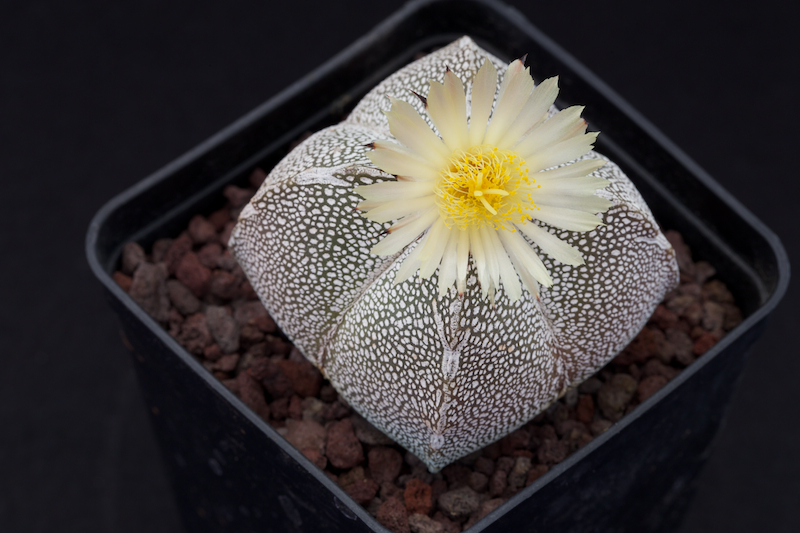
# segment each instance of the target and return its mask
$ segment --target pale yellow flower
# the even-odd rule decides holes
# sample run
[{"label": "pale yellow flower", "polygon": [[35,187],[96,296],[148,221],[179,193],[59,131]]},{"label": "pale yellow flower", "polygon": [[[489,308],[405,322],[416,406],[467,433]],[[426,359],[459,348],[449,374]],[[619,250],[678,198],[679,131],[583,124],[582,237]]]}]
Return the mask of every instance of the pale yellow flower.
[{"label": "pale yellow flower", "polygon": [[564,109],[548,119],[548,112],[558,93],[557,78],[549,78],[536,87],[522,60],[511,62],[497,91],[497,71],[487,59],[473,79],[469,117],[464,84],[449,68],[442,83],[432,81],[427,98],[421,97],[438,136],[408,102],[393,98],[387,116],[391,133],[399,142],[377,141],[368,156],[377,168],[397,176],[397,180],[357,187],[356,192],[366,199],[359,206],[370,220],[381,223],[396,221],[386,236],[370,252],[383,256],[396,254],[419,239],[400,267],[394,283],[400,283],[419,271],[420,278],[429,278],[437,269],[440,296],[455,283],[460,294],[465,290],[470,255],[484,296],[492,297],[501,284],[513,302],[522,296],[522,286],[538,297],[538,283],[548,287],[554,283],[532,244],[562,264],[579,265],[585,262],[579,251],[538,225],[537,221],[566,231],[592,231],[602,220],[595,214],[605,212],[612,203],[595,194],[609,182],[589,175],[606,162],[594,158],[566,164],[589,152],[598,133],[587,133],[581,105]]}]

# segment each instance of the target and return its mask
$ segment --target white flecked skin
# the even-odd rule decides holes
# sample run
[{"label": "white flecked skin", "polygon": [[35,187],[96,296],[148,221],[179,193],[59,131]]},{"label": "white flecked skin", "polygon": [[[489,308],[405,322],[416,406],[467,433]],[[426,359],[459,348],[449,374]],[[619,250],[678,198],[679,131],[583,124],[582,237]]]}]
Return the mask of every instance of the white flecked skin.
[{"label": "white flecked skin", "polygon": [[[521,299],[512,303],[501,288],[495,296],[495,306],[482,298],[472,263],[463,299],[453,286],[445,297],[438,298],[437,276],[422,281],[416,276],[394,287],[393,281],[402,260],[416,243],[395,256],[379,257],[369,253],[389,225],[370,221],[355,209],[362,198],[352,191],[355,186],[395,179],[370,163],[365,145],[379,139],[391,139],[387,119],[380,110],[389,108],[387,94],[410,102],[430,124],[421,103],[408,89],[427,95],[430,79],[443,80],[446,65],[464,81],[469,102],[472,79],[485,58],[493,62],[501,80],[507,66],[465,37],[399,70],[368,93],[344,122],[320,131],[301,144],[274,168],[249,205],[244,208],[229,245],[261,299],[287,336],[323,373],[352,407],[378,428],[423,460],[432,472],[508,434],[542,411],[570,386],[583,381],[613,358],[641,329],[665,293],[678,283],[678,269],[674,253],[637,190],[612,161],[593,174],[611,182],[599,195],[614,201],[596,230],[582,233],[558,230],[539,224],[582,252],[586,264],[574,268],[539,254],[555,282],[551,288],[542,287],[540,301],[525,291]],[[583,157],[604,158],[593,151]]]}]

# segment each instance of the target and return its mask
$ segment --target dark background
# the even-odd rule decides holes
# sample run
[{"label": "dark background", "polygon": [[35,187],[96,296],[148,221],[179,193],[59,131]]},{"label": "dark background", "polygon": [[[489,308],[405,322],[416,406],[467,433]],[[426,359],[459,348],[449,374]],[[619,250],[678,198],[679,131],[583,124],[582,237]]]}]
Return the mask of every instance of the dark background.
[{"label": "dark background", "polygon": [[[83,239],[91,217],[107,200],[199,143],[331,57],[401,5],[400,1],[185,2],[139,1],[123,3],[43,0],[0,5],[0,242],[0,326],[0,532],[181,532],[181,527],[126,351],[122,348],[117,328],[84,258]],[[643,8],[641,1],[605,2],[511,1],[526,17],[597,74],[690,155],[780,236],[798,266],[798,198],[797,134],[799,45],[793,8],[781,1],[716,3],[704,8],[696,1],[674,0]],[[800,360],[791,330],[799,324],[797,282],[777,309],[765,334],[753,350],[727,424],[701,478],[699,492],[681,532],[800,532],[800,409],[796,389]]]}]

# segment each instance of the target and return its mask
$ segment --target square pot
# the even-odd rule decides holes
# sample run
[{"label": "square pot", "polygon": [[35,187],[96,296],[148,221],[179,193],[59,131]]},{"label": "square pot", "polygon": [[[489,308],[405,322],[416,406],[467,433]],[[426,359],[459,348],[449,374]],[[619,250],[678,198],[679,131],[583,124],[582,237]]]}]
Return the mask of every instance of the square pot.
[{"label": "square pot", "polygon": [[229,391],[135,303],[112,279],[124,243],[134,240],[146,246],[159,238],[177,235],[193,215],[220,208],[221,190],[230,183],[243,185],[254,167],[270,169],[287,153],[289,144],[303,133],[336,123],[374,85],[421,53],[467,34],[488,51],[506,60],[528,53],[534,79],[560,75],[560,107],[577,102],[587,105],[586,119],[603,132],[596,149],[614,160],[634,182],[663,227],[680,231],[699,259],[708,260],[734,294],[746,320],[692,365],[631,413],[474,526],[470,531],[668,531],[678,523],[691,496],[692,481],[704,462],[744,364],[746,350],[763,330],[764,321],[786,290],[789,263],[778,239],[683,153],[604,84],[512,9],[491,0],[427,0],[412,2],[320,68],[207,141],[107,203],[94,218],[87,236],[87,256],[121,323],[188,531],[387,531],[363,509]]}]

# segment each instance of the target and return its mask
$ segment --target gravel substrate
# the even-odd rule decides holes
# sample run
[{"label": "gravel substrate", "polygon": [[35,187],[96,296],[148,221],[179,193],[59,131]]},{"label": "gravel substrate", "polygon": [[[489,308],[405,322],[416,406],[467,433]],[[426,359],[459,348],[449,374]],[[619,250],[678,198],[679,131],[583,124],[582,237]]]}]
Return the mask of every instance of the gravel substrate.
[{"label": "gravel substrate", "polygon": [[112,275],[119,285],[226,386],[392,532],[435,533],[462,532],[608,428],[665,385],[743,320],[730,292],[715,276],[715,269],[705,261],[694,262],[680,234],[672,230],[665,233],[677,252],[681,275],[680,287],[666,296],[640,334],[604,368],[517,431],[432,475],[419,460],[357,415],[322,376],[280,332],[225,246],[238,214],[266,177],[260,168],[252,173],[248,189],[230,185],[224,190],[227,206],[206,216],[194,215],[185,231],[173,239],[158,239],[149,251],[132,242],[125,245],[119,270]]}]

